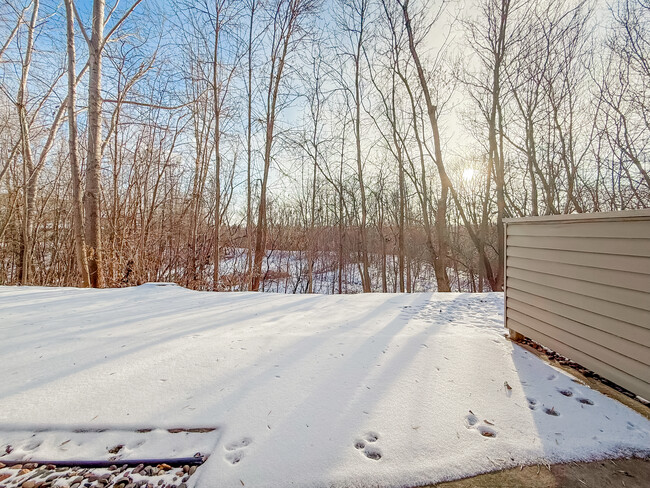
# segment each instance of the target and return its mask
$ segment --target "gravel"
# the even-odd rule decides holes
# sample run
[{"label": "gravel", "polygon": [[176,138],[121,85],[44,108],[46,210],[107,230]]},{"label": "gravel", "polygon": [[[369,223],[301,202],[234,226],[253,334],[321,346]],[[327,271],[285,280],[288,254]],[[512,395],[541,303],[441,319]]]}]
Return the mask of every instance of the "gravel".
[{"label": "gravel", "polygon": [[[160,464],[147,466],[142,464],[129,469],[127,465],[119,466],[113,465],[107,468],[58,467],[54,464],[42,465],[31,463],[8,465],[0,462],[0,488],[186,488],[189,477],[195,473],[197,466]],[[182,480],[178,479],[182,474]]]}]

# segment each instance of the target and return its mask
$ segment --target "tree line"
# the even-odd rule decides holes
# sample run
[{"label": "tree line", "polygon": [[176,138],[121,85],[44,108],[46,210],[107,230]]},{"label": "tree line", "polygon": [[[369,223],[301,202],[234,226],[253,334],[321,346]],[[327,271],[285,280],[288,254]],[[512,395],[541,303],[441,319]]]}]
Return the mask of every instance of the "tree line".
[{"label": "tree line", "polygon": [[646,0],[470,0],[466,3],[437,0],[134,0],[130,3],[92,1],[8,0],[0,10],[0,284],[21,284],[104,287],[167,280],[195,289],[313,292],[501,291],[504,284],[504,218],[644,208],[650,206],[650,2]]}]

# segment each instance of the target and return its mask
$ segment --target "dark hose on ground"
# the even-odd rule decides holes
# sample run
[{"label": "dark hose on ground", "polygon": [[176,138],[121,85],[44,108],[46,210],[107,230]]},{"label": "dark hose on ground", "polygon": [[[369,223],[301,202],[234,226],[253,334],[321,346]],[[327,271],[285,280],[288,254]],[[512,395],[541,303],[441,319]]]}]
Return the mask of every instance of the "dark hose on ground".
[{"label": "dark hose on ground", "polygon": [[130,467],[142,464],[146,466],[151,465],[167,464],[171,466],[196,465],[202,464],[206,459],[206,457],[201,456],[197,457],[171,458],[149,459],[132,459],[114,460],[110,461],[106,460],[64,460],[54,461],[25,459],[23,460],[7,460],[0,457],[0,462],[8,466],[19,464],[36,464],[40,466],[45,465],[54,465],[58,467],[103,468],[107,468],[111,466],[122,466],[126,465]]}]

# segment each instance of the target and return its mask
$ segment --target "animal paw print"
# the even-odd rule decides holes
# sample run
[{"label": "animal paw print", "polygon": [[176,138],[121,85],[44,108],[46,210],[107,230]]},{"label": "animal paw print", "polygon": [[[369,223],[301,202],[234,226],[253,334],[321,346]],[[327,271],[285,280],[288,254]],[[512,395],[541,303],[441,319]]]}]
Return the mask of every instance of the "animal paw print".
[{"label": "animal paw print", "polygon": [[470,411],[470,415],[466,415],[465,419],[466,427],[469,429],[474,427],[478,422],[479,421],[477,417]]},{"label": "animal paw print", "polygon": [[248,437],[243,437],[243,438],[225,445],[224,448],[227,452],[224,457],[226,461],[230,464],[235,465],[239,463],[244,457],[245,453],[245,449],[252,443],[252,439]]},{"label": "animal paw print", "polygon": [[355,448],[360,451],[369,459],[373,460],[378,461],[382,458],[382,454],[380,449],[374,444],[379,440],[379,435],[375,432],[367,432],[361,439],[357,439],[354,444]]},{"label": "animal paw print", "polygon": [[546,407],[545,406],[544,411],[547,415],[552,416],[556,416],[556,417],[560,415],[560,413],[556,410],[554,406],[550,407],[551,408]]},{"label": "animal paw print", "polygon": [[[574,392],[572,388],[557,388],[557,391],[562,395],[569,398],[574,396]],[[583,397],[576,397],[575,400],[581,404],[590,406],[595,405],[593,401],[587,398]],[[554,413],[550,413],[547,411],[550,415],[558,415]]]},{"label": "animal paw print", "polygon": [[33,440],[29,442],[24,446],[24,450],[31,451],[33,451],[37,449],[41,446],[42,442],[41,440]]},{"label": "animal paw print", "polygon": [[493,423],[486,420],[480,421],[478,417],[470,410],[468,415],[465,416],[465,425],[468,430],[474,429],[480,433],[483,437],[492,438],[497,437],[497,431],[494,427]]},{"label": "animal paw print", "polygon": [[532,410],[536,410],[537,406],[537,400],[533,398],[527,397],[528,407]]}]

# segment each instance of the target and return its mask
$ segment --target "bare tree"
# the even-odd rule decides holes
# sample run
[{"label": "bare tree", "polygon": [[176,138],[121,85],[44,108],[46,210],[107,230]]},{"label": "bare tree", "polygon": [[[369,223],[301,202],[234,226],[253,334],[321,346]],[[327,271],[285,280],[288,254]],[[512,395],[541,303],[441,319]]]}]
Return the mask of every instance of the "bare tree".
[{"label": "bare tree", "polygon": [[[621,0],[594,18],[589,0],[477,0],[470,12],[454,2],[418,0],[339,0],[334,14],[310,15],[329,4],[314,0],[176,1],[172,12],[153,2],[137,13],[144,22],[128,22],[140,2],[89,2],[77,13],[74,0],[64,0],[66,18],[43,1],[8,1],[0,11],[0,283],[129,286],[149,280],[175,281],[194,289],[304,292],[417,291],[425,289],[477,291],[503,288],[503,217],[647,207],[650,203],[648,100],[648,30],[650,10],[647,0]],[[92,27],[81,22],[93,10]],[[67,137],[58,136],[66,121]],[[86,170],[85,190],[79,176]]]},{"label": "bare tree", "polygon": [[[602,59],[603,73],[596,76],[599,112],[596,123],[600,136],[607,146],[609,154],[604,154],[603,147],[599,148],[600,156],[610,167],[604,172],[610,174],[610,183],[604,181],[602,187],[611,187],[610,205],[617,209],[634,208],[638,206],[647,206],[650,198],[650,173],[648,169],[648,149],[650,145],[650,94],[650,30],[648,26],[650,19],[650,3],[646,0],[623,0],[611,7],[613,29],[606,41],[607,55]],[[628,182],[626,186],[619,188],[621,179]]]},{"label": "bare tree", "polygon": [[246,189],[247,193],[246,214],[246,235],[247,239],[246,270],[247,281],[246,285],[249,290],[252,287],[253,269],[252,256],[253,258],[253,239],[252,210],[252,182],[251,178],[252,166],[252,134],[253,130],[252,117],[253,87],[253,57],[254,29],[255,13],[258,7],[258,0],[250,0],[250,13],[248,29],[247,54],[247,77],[246,81],[247,95],[246,153],[247,155],[247,172]]},{"label": "bare tree", "polygon": [[409,49],[416,68],[419,82],[423,92],[434,143],[434,159],[441,182],[441,191],[436,214],[436,227],[439,243],[439,252],[434,264],[439,292],[450,292],[449,281],[447,274],[447,216],[447,201],[450,190],[456,201],[451,181],[448,176],[443,160],[441,143],[438,122],[438,110],[431,97],[428,80],[425,73],[416,48],[416,39],[408,9],[409,0],[400,3],[402,9],[404,24],[407,32]]},{"label": "bare tree", "polygon": [[344,54],[352,60],[353,70],[351,86],[344,85],[351,95],[345,99],[352,104],[351,110],[355,139],[355,157],[359,190],[361,219],[359,225],[361,264],[361,277],[363,292],[371,292],[371,283],[369,271],[367,224],[368,214],[365,182],[364,177],[364,163],[362,155],[361,115],[362,111],[362,67],[367,28],[370,5],[370,0],[340,0],[341,12],[339,16],[339,23],[346,37],[347,45],[344,50]]},{"label": "bare tree", "polygon": [[258,291],[260,283],[262,264],[265,252],[267,225],[266,215],[267,211],[267,193],[268,179],[271,162],[280,87],[288,57],[296,47],[296,37],[300,32],[302,19],[314,9],[314,3],[310,0],[276,0],[272,8],[272,31],[269,73],[266,98],[266,126],[264,150],[264,164],[256,231],[254,262],[251,290]]},{"label": "bare tree", "polygon": [[29,74],[34,48],[34,38],[40,3],[39,0],[33,0],[31,17],[28,27],[26,49],[22,65],[20,83],[16,103],[20,127],[20,135],[22,144],[24,205],[23,210],[23,224],[21,246],[21,263],[20,267],[21,273],[20,279],[23,284],[28,284],[30,276],[32,245],[32,231],[34,215],[34,203],[38,173],[34,165],[30,137],[30,126],[27,113],[27,87]]},{"label": "bare tree", "polygon": [[72,186],[73,192],[73,217],[77,265],[82,278],[83,287],[90,287],[90,282],[83,224],[83,207],[79,167],[77,125],[75,109],[76,109],[76,58],[74,34],[74,16],[72,0],[65,0],[67,37],[67,48],[68,96],[67,100],[69,137],[69,154]]},{"label": "bare tree", "polygon": [[101,227],[101,211],[100,207],[101,191],[102,129],[102,102],[101,91],[102,69],[102,54],[107,41],[142,0],[136,0],[111,29],[108,34],[104,36],[105,20],[104,16],[105,8],[105,0],[93,0],[91,36],[88,35],[76,10],[75,13],[82,33],[88,45],[89,59],[88,107],[87,111],[88,123],[88,145],[86,165],[86,181],[84,197],[85,227],[89,274],[92,287],[102,287],[104,283],[102,256]]}]

